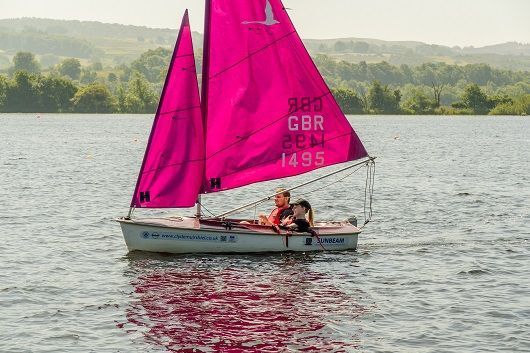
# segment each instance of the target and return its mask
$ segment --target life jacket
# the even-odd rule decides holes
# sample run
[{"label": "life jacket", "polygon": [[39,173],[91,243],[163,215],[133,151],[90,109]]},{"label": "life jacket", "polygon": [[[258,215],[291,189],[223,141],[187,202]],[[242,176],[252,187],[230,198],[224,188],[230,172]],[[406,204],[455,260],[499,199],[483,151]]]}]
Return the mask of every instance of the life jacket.
[{"label": "life jacket", "polygon": [[275,225],[279,225],[281,220],[281,216],[284,210],[288,209],[290,207],[288,206],[284,206],[286,207],[279,208],[275,208],[271,213],[268,218],[269,222],[270,222]]}]

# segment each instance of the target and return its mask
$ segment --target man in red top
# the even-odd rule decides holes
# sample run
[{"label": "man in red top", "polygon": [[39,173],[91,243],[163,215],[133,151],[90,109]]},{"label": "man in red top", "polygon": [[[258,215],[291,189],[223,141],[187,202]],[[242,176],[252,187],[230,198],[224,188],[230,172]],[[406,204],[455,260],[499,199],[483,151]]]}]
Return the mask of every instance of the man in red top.
[{"label": "man in red top", "polygon": [[290,197],[290,192],[282,188],[276,189],[276,194],[274,200],[276,208],[272,211],[267,218],[264,214],[259,215],[259,223],[263,225],[279,225],[282,219],[288,216],[294,214],[289,205]]}]

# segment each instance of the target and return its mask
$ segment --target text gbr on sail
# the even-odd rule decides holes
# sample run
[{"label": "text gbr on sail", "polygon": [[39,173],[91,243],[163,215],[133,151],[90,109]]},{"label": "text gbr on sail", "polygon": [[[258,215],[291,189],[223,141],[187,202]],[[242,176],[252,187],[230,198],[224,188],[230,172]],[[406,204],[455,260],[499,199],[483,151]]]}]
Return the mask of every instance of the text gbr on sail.
[{"label": "text gbr on sail", "polygon": [[282,144],[283,152],[281,156],[281,164],[283,168],[310,167],[319,167],[325,165],[324,152],[325,117],[320,113],[323,110],[322,99],[318,97],[314,98],[310,97],[288,98],[289,111],[290,115],[287,119],[287,126],[289,133],[284,134]]}]

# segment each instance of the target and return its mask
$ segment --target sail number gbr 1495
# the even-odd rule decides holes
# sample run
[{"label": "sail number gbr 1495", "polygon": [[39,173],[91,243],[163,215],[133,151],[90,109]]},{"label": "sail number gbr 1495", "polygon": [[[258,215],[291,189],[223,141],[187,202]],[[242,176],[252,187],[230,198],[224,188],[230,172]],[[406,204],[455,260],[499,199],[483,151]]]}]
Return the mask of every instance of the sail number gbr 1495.
[{"label": "sail number gbr 1495", "polygon": [[303,114],[299,116],[293,114],[287,119],[288,129],[289,132],[283,135],[282,146],[283,152],[281,158],[281,163],[282,167],[317,167],[325,165],[324,144],[324,117],[319,114],[313,115]]}]

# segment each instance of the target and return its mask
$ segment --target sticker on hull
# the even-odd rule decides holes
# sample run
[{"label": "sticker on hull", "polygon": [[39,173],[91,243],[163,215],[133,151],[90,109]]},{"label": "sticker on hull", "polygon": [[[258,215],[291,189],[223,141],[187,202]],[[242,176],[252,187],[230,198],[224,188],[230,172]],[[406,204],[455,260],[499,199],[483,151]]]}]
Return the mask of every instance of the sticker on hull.
[{"label": "sticker on hull", "polygon": [[309,237],[305,239],[305,245],[309,245],[308,246],[316,244],[329,245],[342,245],[346,244],[346,239],[344,238],[323,238],[312,240],[314,239]]},{"label": "sticker on hull", "polygon": [[205,242],[222,243],[236,243],[238,239],[236,235],[204,235],[198,234],[194,235],[190,234],[170,233],[160,232],[146,232],[148,231],[142,233],[142,237],[145,239],[165,239],[187,241]]}]

